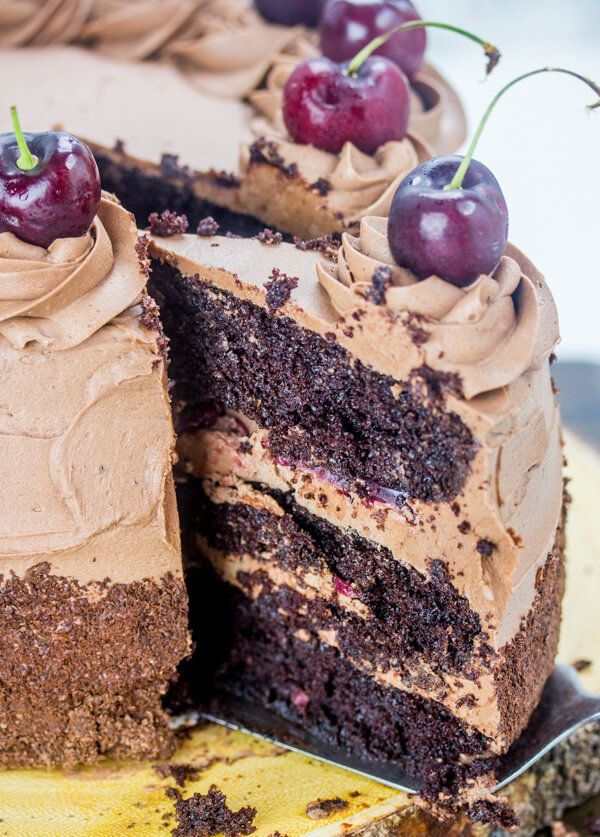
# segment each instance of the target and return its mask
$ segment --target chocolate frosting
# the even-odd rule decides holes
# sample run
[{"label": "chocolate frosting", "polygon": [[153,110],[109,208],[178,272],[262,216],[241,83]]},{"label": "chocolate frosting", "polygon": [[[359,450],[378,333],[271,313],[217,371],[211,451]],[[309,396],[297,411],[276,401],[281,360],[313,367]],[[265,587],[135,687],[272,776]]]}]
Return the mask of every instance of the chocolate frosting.
[{"label": "chocolate frosting", "polygon": [[310,46],[309,36],[303,28],[279,26],[268,22],[258,13],[250,3],[241,3],[237,0],[214,0],[205,6],[196,18],[195,29],[187,37],[175,40],[165,52],[175,59],[191,81],[204,91],[214,95],[236,98],[246,97],[259,86],[273,63],[281,55],[293,56],[296,64],[301,57],[314,53],[314,47]]},{"label": "chocolate frosting", "polygon": [[[374,155],[365,154],[348,142],[339,154],[332,154],[308,145],[295,143],[289,136],[284,124],[282,107],[283,90],[291,72],[298,63],[298,59],[291,55],[278,55],[267,78],[265,88],[257,90],[250,95],[249,100],[262,116],[254,121],[251,127],[256,138],[265,138],[273,144],[286,165],[295,164],[309,186],[322,180],[327,184],[327,203],[332,213],[342,216],[346,226],[356,226],[363,215],[387,215],[393,196],[401,180],[422,160],[430,158],[434,152],[421,137],[411,132],[404,140],[389,142],[379,148]],[[248,153],[246,149],[242,162],[247,164]],[[419,103],[418,97],[412,96]]]},{"label": "chocolate frosting", "polygon": [[175,60],[187,78],[205,92],[230,98],[244,98],[260,84],[279,53],[296,56],[295,61],[317,50],[310,45],[312,36],[302,27],[287,27],[270,23],[257,12],[251,0],[112,0],[7,0],[0,5],[0,46],[9,47],[71,43],[84,43],[115,57],[133,60],[143,60],[156,57]]},{"label": "chocolate frosting", "polygon": [[[389,142],[382,146],[372,155],[365,154],[350,142],[346,143],[339,154],[333,154],[309,145],[295,143],[282,128],[278,115],[273,122],[261,118],[253,121],[252,130],[257,138],[263,138],[272,143],[287,167],[294,164],[309,187],[321,181],[325,182],[327,204],[331,212],[341,216],[347,226],[358,224],[362,216],[377,214],[384,215],[388,213],[394,193],[402,179],[424,159],[432,155],[417,137],[408,137],[399,142]],[[247,165],[248,149],[242,154],[242,166]]]},{"label": "chocolate frosting", "polygon": [[181,575],[178,532],[171,470],[174,439],[163,361],[158,342],[159,333],[141,322],[146,271],[136,252],[137,235],[132,216],[107,196],[103,196],[97,218],[86,236],[55,241],[47,250],[25,244],[7,232],[0,235],[0,368],[0,429],[4,442],[0,480],[11,487],[11,500],[0,508],[0,569],[4,578],[12,571],[20,575],[40,562],[49,561],[53,573],[87,581],[106,578],[124,582],[142,578],[159,578],[167,572]]},{"label": "chocolate frosting", "polygon": [[479,276],[468,288],[459,288],[435,275],[421,281],[409,270],[398,266],[390,251],[387,239],[387,218],[366,217],[361,222],[359,238],[344,234],[336,266],[317,265],[319,280],[339,314],[345,315],[352,310],[365,305],[375,271],[380,268],[391,269],[391,285],[385,294],[385,308],[395,315],[410,317],[423,333],[422,348],[426,364],[434,369],[458,374],[467,398],[502,387],[514,381],[527,370],[540,368],[558,341],[558,317],[552,296],[545,283],[531,279],[522,269],[523,257],[509,245],[492,274]]},{"label": "chocolate frosting", "polygon": [[25,243],[10,232],[0,233],[0,334],[15,347],[22,348],[32,343],[58,350],[67,349],[82,342],[138,300],[147,280],[136,259],[128,232],[129,217],[119,205],[104,195],[98,215],[87,233],[82,237],[55,240],[48,249]]}]

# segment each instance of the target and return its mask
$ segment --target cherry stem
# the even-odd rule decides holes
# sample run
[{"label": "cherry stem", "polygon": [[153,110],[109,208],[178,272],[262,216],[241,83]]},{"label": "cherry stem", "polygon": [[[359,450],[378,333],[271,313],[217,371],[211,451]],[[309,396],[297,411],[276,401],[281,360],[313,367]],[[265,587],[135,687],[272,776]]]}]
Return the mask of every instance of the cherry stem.
[{"label": "cherry stem", "polygon": [[[528,72],[514,79],[505,85],[494,97],[485,111],[466,153],[451,182],[443,188],[447,190],[460,189],[472,159],[477,145],[493,109],[502,96],[514,85],[526,79],[539,74],[556,72],[566,74],[580,80],[589,87],[600,97],[600,86],[591,80],[573,71],[561,68],[545,67]],[[600,107],[600,100],[589,106],[590,110]]]},{"label": "cherry stem", "polygon": [[387,42],[390,38],[396,34],[420,28],[438,28],[459,34],[482,46],[488,59],[486,73],[489,74],[499,62],[501,55],[499,51],[495,46],[466,30],[443,22],[416,20],[398,25],[387,32],[375,38],[359,51],[355,57],[350,61],[347,71],[350,75],[356,75],[364,63],[373,53]]},{"label": "cherry stem", "polygon": [[20,154],[16,161],[17,167],[23,171],[32,171],[38,163],[38,157],[32,154],[25,139],[20,123],[16,106],[10,106],[10,111],[13,128]]}]

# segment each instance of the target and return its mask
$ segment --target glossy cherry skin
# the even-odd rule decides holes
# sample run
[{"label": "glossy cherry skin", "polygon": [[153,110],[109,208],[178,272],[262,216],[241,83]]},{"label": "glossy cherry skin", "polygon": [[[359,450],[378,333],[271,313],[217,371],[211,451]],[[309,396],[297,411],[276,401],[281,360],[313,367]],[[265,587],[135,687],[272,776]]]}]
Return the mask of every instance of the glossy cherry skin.
[{"label": "glossy cherry skin", "polygon": [[323,8],[328,0],[255,0],[255,5],[264,17],[271,22],[289,26],[300,24],[315,28],[319,22]]},{"label": "glossy cherry skin", "polygon": [[460,287],[467,286],[481,274],[490,274],[504,253],[508,232],[508,211],[502,191],[492,172],[483,164],[475,160],[471,161],[461,188],[456,190],[444,190],[445,186],[450,183],[463,158],[455,155],[434,158],[419,165],[400,184],[393,199],[389,217],[388,238],[391,250],[399,265],[409,268],[420,278],[437,275]]},{"label": "glossy cherry skin", "polygon": [[[365,46],[376,37],[403,23],[421,19],[410,0],[330,0],[323,13],[320,24],[321,46],[323,54],[335,61],[349,61]],[[419,28],[392,36],[376,53],[387,57],[398,65],[409,78],[413,77],[422,65],[426,42],[425,28]]]},{"label": "glossy cherry skin", "polygon": [[338,64],[325,57],[309,59],[298,66],[288,79],[284,92],[283,114],[287,129],[296,142],[313,145],[323,150],[338,154],[345,142],[351,142],[367,154],[372,154],[383,144],[392,140],[402,140],[406,135],[410,103],[408,82],[401,70],[387,59],[380,56],[373,56],[366,60],[356,75],[352,76],[347,73],[347,65]]},{"label": "glossy cherry skin", "polygon": [[0,134],[0,232],[11,232],[24,241],[46,248],[57,238],[82,236],[88,229],[96,214],[100,201],[101,192],[99,172],[93,155],[86,145],[71,135],[61,132],[25,133],[25,139],[32,154],[39,158],[37,165],[31,171],[23,171],[17,165],[19,151],[14,133]]}]

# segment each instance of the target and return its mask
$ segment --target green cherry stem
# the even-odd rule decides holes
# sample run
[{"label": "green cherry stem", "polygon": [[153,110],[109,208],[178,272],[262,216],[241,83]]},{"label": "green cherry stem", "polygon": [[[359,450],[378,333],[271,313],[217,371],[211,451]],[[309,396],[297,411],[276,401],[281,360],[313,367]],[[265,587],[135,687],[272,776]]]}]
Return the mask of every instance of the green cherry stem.
[{"label": "green cherry stem", "polygon": [[20,123],[16,106],[10,106],[10,111],[13,128],[20,154],[16,161],[17,167],[23,171],[31,171],[38,163],[38,158],[31,153],[24,136]]},{"label": "green cherry stem", "polygon": [[387,42],[390,38],[396,34],[420,28],[438,28],[459,34],[473,41],[482,47],[488,59],[486,70],[488,75],[499,62],[501,55],[499,51],[495,46],[467,30],[442,22],[417,20],[401,24],[391,29],[387,32],[375,38],[359,51],[349,64],[347,69],[348,75],[356,75],[364,63],[373,53]]},{"label": "green cherry stem", "polygon": [[[447,190],[460,189],[474,154],[477,145],[490,116],[493,110],[500,99],[508,90],[518,83],[535,75],[554,72],[566,74],[580,80],[589,87],[600,97],[600,86],[591,80],[576,72],[563,68],[545,67],[528,72],[514,79],[501,88],[491,101],[486,110],[480,122],[466,153],[451,182],[443,188]],[[600,107],[600,99],[588,107],[592,110]]]}]

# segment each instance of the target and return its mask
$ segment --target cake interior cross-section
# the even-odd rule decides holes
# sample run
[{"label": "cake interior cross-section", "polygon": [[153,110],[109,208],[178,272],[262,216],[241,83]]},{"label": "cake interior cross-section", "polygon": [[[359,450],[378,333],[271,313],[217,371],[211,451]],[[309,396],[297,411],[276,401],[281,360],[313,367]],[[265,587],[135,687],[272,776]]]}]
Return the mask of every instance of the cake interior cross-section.
[{"label": "cake interior cross-section", "polygon": [[[219,234],[151,236],[151,285],[170,344],[173,407],[178,438],[177,490],[198,654],[185,673],[187,695],[207,701],[206,684],[214,680],[220,692],[251,699],[276,714],[362,755],[390,759],[425,782],[425,795],[448,796],[488,780],[494,757],[505,752],[527,724],[555,660],[564,578],[562,452],[549,361],[557,336],[556,311],[543,279],[523,254],[510,245],[493,274],[463,289],[435,277],[420,282],[395,264],[387,245],[385,218],[365,218],[358,236],[291,244],[264,233],[247,239]],[[206,626],[217,621],[223,630],[206,646]],[[389,279],[384,294],[374,278],[380,272]]]}]

